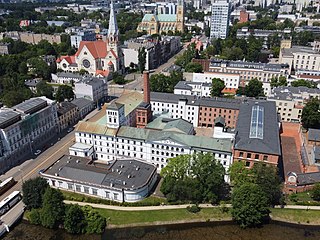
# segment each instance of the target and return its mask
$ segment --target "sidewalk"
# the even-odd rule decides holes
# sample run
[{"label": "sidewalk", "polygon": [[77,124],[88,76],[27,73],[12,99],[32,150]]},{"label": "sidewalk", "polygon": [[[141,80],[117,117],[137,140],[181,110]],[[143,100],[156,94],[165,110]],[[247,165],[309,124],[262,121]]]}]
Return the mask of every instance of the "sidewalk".
[{"label": "sidewalk", "polygon": [[[160,210],[181,209],[187,208],[187,207],[192,205],[193,204],[175,205],[151,206],[132,207],[118,206],[108,205],[102,204],[98,204],[82,202],[71,201],[65,200],[64,202],[67,204],[77,204],[81,206],[89,205],[95,208],[114,210],[127,211],[141,211]],[[287,209],[308,210],[320,210],[320,206],[309,206],[291,205],[287,205],[282,208]],[[199,207],[204,208],[218,208],[223,206],[221,205],[201,204],[199,204]],[[231,204],[225,204],[224,207],[231,207]],[[281,206],[277,205],[279,206],[275,206],[275,208],[281,208]]]}]

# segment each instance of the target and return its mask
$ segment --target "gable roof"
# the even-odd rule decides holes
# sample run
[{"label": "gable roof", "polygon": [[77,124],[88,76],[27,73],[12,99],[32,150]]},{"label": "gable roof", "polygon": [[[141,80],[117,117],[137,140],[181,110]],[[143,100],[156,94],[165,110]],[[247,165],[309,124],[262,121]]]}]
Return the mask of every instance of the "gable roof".
[{"label": "gable roof", "polygon": [[81,41],[80,44],[79,48],[75,55],[76,56],[78,57],[82,51],[85,46],[95,59],[100,58],[104,58],[106,57],[108,52],[107,49],[107,42],[100,40],[96,41]]},{"label": "gable roof", "polygon": [[75,58],[75,56],[62,56],[57,59],[57,63],[59,63],[63,60],[65,60],[70,64],[76,63]]}]

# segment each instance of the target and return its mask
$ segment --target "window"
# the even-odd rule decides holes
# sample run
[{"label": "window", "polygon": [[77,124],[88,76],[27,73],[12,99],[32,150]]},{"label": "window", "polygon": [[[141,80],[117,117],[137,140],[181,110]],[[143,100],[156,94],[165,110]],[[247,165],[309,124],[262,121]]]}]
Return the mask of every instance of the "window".
[{"label": "window", "polygon": [[110,192],[106,191],[105,194],[106,194],[106,198],[110,199]]},{"label": "window", "polygon": [[264,155],[263,158],[264,161],[268,161],[268,156],[266,155]]},{"label": "window", "polygon": [[81,192],[81,186],[80,185],[76,185],[75,188],[77,192]]},{"label": "window", "polygon": [[73,184],[69,183],[67,183],[68,187],[68,190],[73,190]]},{"label": "window", "polygon": [[255,154],[255,159],[258,160],[259,158],[259,154]]},{"label": "window", "polygon": [[84,187],[84,193],[90,194],[89,193],[89,187]]},{"label": "window", "polygon": [[92,193],[93,195],[97,195],[97,189],[92,189]]},{"label": "window", "polygon": [[250,166],[250,162],[248,161],[246,161],[245,166],[248,167]]},{"label": "window", "polygon": [[251,158],[251,153],[247,153],[247,158]]},{"label": "window", "polygon": [[119,194],[118,193],[114,193],[114,200],[118,200]]}]

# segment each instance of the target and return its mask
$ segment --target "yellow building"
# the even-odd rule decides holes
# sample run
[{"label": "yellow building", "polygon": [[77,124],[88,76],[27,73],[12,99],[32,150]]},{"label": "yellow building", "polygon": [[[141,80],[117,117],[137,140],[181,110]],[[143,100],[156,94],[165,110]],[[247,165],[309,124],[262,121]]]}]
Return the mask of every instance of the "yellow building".
[{"label": "yellow building", "polygon": [[176,14],[145,14],[144,18],[143,18],[141,23],[138,26],[137,31],[140,32],[146,31],[149,35],[156,34],[160,34],[164,32],[167,33],[170,31],[175,32],[183,32],[184,30],[184,7],[183,0],[179,0],[178,3],[177,7]]}]

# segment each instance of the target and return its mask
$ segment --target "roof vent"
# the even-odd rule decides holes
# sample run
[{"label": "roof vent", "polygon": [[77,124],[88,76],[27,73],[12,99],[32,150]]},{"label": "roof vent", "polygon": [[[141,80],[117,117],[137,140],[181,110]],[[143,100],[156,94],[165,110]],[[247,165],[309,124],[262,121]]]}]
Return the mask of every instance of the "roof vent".
[{"label": "roof vent", "polygon": [[80,160],[76,160],[76,163],[80,163]]},{"label": "roof vent", "polygon": [[125,166],[122,164],[121,163],[120,168],[123,168]]},{"label": "roof vent", "polygon": [[133,161],[130,161],[130,165],[132,162]]},{"label": "roof vent", "polygon": [[69,156],[68,159],[71,160],[71,156]]},{"label": "roof vent", "polygon": [[114,172],[114,169],[112,167],[111,171]]},{"label": "roof vent", "polygon": [[123,171],[119,171],[119,176],[122,172]]},{"label": "roof vent", "polygon": [[57,173],[55,173],[55,176],[59,176],[59,174]]},{"label": "roof vent", "polygon": [[58,171],[61,171],[62,169],[63,168],[59,168]]},{"label": "roof vent", "polygon": [[138,165],[136,168],[136,170],[137,172],[140,168]]},{"label": "roof vent", "polygon": [[70,163],[69,159],[67,162],[68,163]]},{"label": "roof vent", "polygon": [[132,178],[131,177],[130,173],[128,176],[128,179]]},{"label": "roof vent", "polygon": [[116,172],[119,172],[119,169],[116,169]]},{"label": "roof vent", "polygon": [[126,185],[126,183],[127,182],[123,181],[123,185]]},{"label": "roof vent", "polygon": [[113,187],[114,186],[113,183],[110,183],[110,187]]}]

